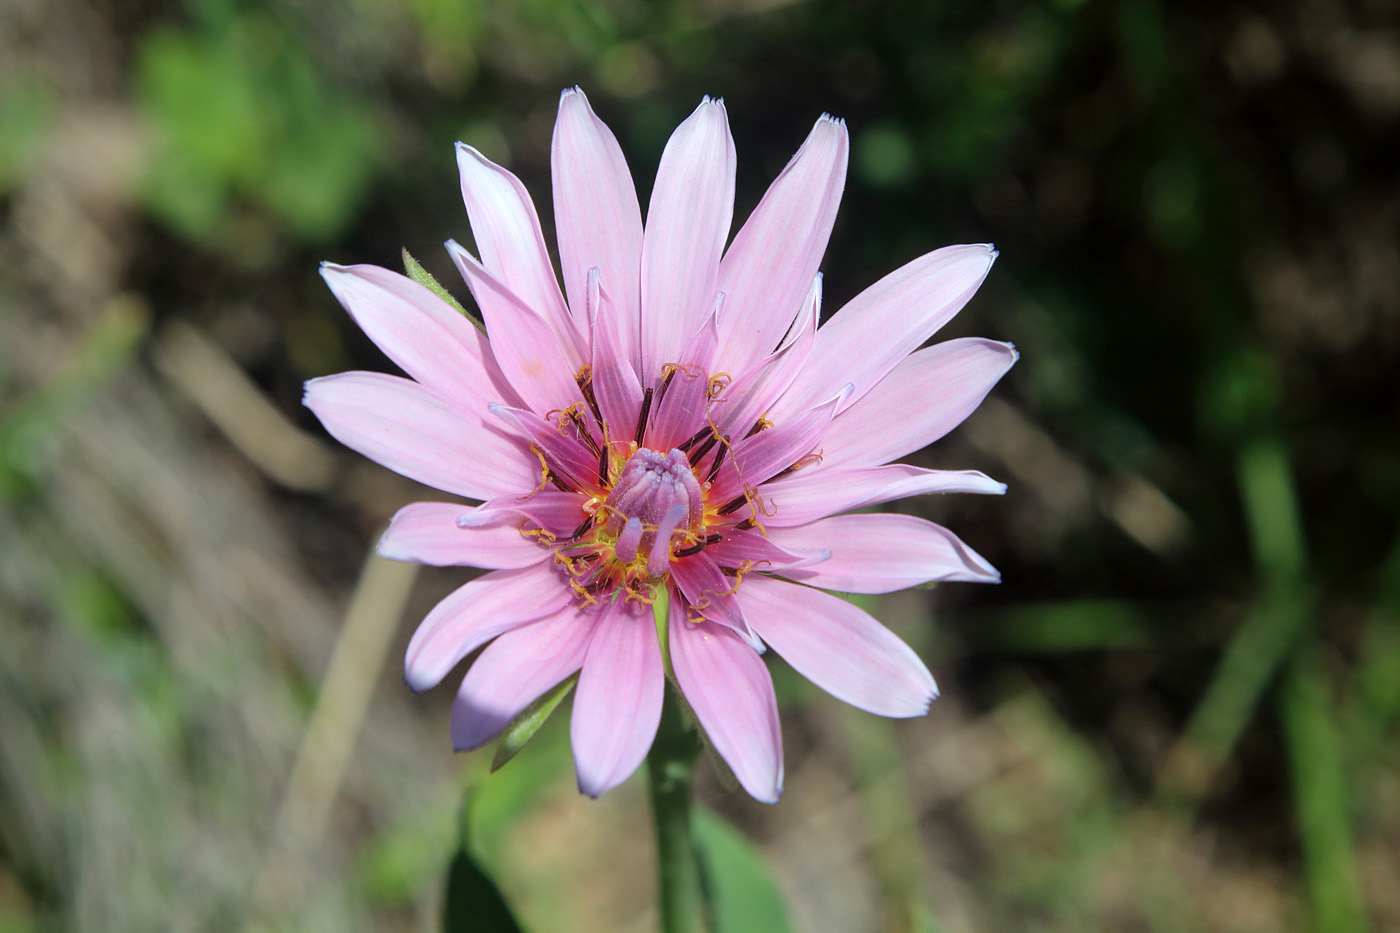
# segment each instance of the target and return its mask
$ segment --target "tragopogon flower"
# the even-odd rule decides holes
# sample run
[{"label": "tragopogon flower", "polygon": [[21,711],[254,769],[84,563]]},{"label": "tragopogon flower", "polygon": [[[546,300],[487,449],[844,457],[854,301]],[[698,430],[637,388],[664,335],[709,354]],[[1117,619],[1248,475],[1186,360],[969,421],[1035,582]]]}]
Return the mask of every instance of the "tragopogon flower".
[{"label": "tragopogon flower", "polygon": [[914,260],[865,290],[819,328],[819,268],[843,189],[849,143],[844,123],[824,115],[725,251],[733,210],[736,157],[722,101],[706,99],[671,137],[662,156],[644,226],[631,176],[616,140],[577,89],[563,92],[553,140],[552,172],[562,294],[531,198],[517,178],[470,147],[458,145],[461,186],[480,259],[453,241],[447,245],[485,320],[485,334],[426,287],[381,267],[324,265],[323,277],[362,329],[410,378],[356,371],[309,381],[304,401],[338,440],[404,476],[482,504],[415,503],[398,512],[378,548],[386,557],[432,564],[490,568],[436,605],[417,630],[406,653],[406,680],[415,691],[435,686],[461,659],[486,646],[467,671],[452,711],[455,747],[471,749],[496,736],[540,695],[578,671],[571,732],[579,788],[594,797],[627,778],[645,757],[658,726],[667,674],[651,604],[669,593],[669,671],[712,745],[755,799],[774,802],[782,792],[783,756],[773,685],[760,654],[766,645],[828,693],[870,712],[897,718],[923,714],[936,694],[934,679],[914,652],[869,614],[824,590],[877,594],[931,581],[997,581],[997,571],[946,529],[915,517],[851,511],[923,492],[1004,492],[983,473],[934,471],[891,462],[942,437],[969,415],[1017,357],[1010,345],[967,337],[917,349],[975,293],[997,255],[989,245],[949,246]]}]

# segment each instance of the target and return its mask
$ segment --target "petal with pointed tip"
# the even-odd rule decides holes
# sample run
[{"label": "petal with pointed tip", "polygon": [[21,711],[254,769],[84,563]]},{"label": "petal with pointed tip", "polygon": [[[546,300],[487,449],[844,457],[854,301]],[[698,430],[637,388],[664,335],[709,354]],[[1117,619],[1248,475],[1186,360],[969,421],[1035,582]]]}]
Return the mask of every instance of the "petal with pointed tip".
[{"label": "petal with pointed tip", "polygon": [[849,144],[845,123],[824,114],[786,167],[770,187],[756,209],[736,235],[720,265],[719,287],[731,296],[730,312],[725,318],[721,341],[726,366],[740,371],[773,351],[802,303],[825,250],[837,212],[846,174]]},{"label": "petal with pointed tip", "polygon": [[860,293],[840,310],[819,330],[812,354],[802,373],[773,408],[774,421],[802,411],[829,395],[832,372],[855,386],[843,409],[860,399],[891,369],[957,313],[967,303],[983,281],[997,255],[989,244],[947,246],[910,262]]},{"label": "petal with pointed tip", "polygon": [[549,552],[537,542],[522,535],[515,523],[505,522],[478,527],[458,527],[457,518],[465,511],[461,503],[421,502],[408,505],[398,511],[380,540],[377,549],[380,555],[391,559],[438,566],[470,566],[492,569],[521,568],[549,558]]},{"label": "petal with pointed tip", "polygon": [[644,386],[658,386],[663,364],[677,362],[682,349],[701,321],[716,290],[720,257],[732,222],[736,159],[723,102],[707,99],[675,131],[664,149],[651,197],[644,232],[641,265],[641,380]]},{"label": "petal with pointed tip", "polygon": [[800,470],[764,486],[761,491],[765,501],[774,514],[763,519],[765,526],[778,527],[805,524],[830,515],[917,495],[941,493],[1005,494],[1006,486],[977,471],[945,471],[931,470],[900,464],[873,467]]},{"label": "petal with pointed tip", "polygon": [[620,600],[605,609],[586,655],[575,696],[571,724],[571,736],[579,791],[594,798],[623,782],[640,765],[653,741],[661,715],[665,680],[661,655],[650,606],[636,606]]},{"label": "petal with pointed tip", "polygon": [[448,240],[447,247],[482,311],[497,361],[512,386],[531,409],[540,414],[584,401],[574,376],[580,365],[576,351],[545,318],[527,305],[458,244]]},{"label": "petal with pointed tip", "polygon": [[716,752],[723,758],[746,791],[759,801],[774,804],[782,793],[784,771],[780,724],[772,681],[762,660],[750,645],[729,629],[707,622],[692,624],[673,613],[670,627],[670,655],[677,682]]},{"label": "petal with pointed tip", "polygon": [[464,317],[423,286],[397,273],[372,265],[341,266],[323,262],[320,275],[361,329],[389,358],[419,383],[466,409],[483,411],[490,401],[510,400],[513,395],[497,367],[484,334]]},{"label": "petal with pointed tip", "polygon": [[835,417],[823,440],[823,465],[846,464],[854,466],[884,464],[936,442],[972,414],[992,388],[1019,358],[1012,345],[979,338],[960,338],[943,342],[909,355],[863,397]]},{"label": "petal with pointed tip", "polygon": [[996,569],[944,527],[912,516],[880,513],[841,515],[790,528],[771,527],[768,534],[776,544],[794,551],[829,550],[830,559],[803,568],[778,570],[786,578],[827,589],[850,593],[886,593],[933,581],[1001,582]]},{"label": "petal with pointed tip", "polygon": [[582,91],[573,87],[562,93],[553,137],[551,165],[561,267],[570,308],[577,318],[585,307],[588,271],[595,266],[603,271],[619,311],[617,330],[622,350],[634,366],[640,337],[640,260],[643,230],[636,189],[621,150],[611,131],[597,118]]},{"label": "petal with pointed tip", "polygon": [[805,586],[752,575],[744,581],[737,594],[749,622],[762,639],[803,676],[842,701],[880,716],[905,717],[923,715],[937,692],[932,676],[913,650],[869,614],[838,597]]},{"label": "petal with pointed tip", "polygon": [[483,499],[533,486],[535,472],[529,452],[501,429],[475,422],[422,386],[409,380],[380,373],[348,372],[311,380],[306,385],[303,403],[315,413],[330,434],[340,442],[388,468],[424,484],[467,498]]},{"label": "petal with pointed tip", "polygon": [[593,634],[595,618],[570,606],[555,615],[523,625],[501,635],[488,645],[470,667],[454,700],[451,717],[451,731],[454,749],[464,751],[478,747],[496,736],[541,695],[580,669]]},{"label": "petal with pointed tip", "polygon": [[477,648],[503,633],[524,624],[558,612],[571,602],[572,593],[548,562],[520,569],[493,571],[462,586],[437,604],[424,619],[410,640],[405,661],[405,680],[414,691],[421,691],[433,687],[461,660]]},{"label": "petal with pointed tip", "polygon": [[578,331],[566,308],[545,245],[533,201],[522,183],[512,173],[487,159],[473,147],[457,143],[457,157],[463,197],[482,264],[498,281],[555,327],[563,337],[573,341]]}]

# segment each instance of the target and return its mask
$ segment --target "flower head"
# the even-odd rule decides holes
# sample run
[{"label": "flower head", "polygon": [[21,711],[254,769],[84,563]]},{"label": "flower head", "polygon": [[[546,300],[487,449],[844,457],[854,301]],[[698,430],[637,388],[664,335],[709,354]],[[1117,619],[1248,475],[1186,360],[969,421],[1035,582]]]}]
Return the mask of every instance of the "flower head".
[{"label": "flower head", "polygon": [[891,462],[940,438],[969,415],[1017,357],[1010,345],[967,337],[917,349],[971,298],[997,256],[989,245],[949,246],[914,260],[858,295],[820,328],[821,278],[818,271],[844,184],[849,139],[843,122],[824,115],[725,251],[733,209],[735,156],[723,102],[707,98],[673,134],[662,156],[644,226],[630,171],[614,138],[577,89],[563,92],[553,143],[553,186],[562,292],[530,197],[516,177],[466,145],[457,147],[462,189],[479,257],[452,241],[446,244],[485,319],[485,334],[422,284],[378,267],[324,265],[323,277],[358,324],[410,378],[356,371],[310,381],[304,399],[335,438],[404,476],[482,504],[415,503],[399,511],[378,547],[392,559],[491,569],[441,601],[422,622],[408,648],[405,679],[416,691],[435,686],[461,659],[486,646],[467,671],[452,711],[453,744],[471,749],[493,738],[545,691],[578,672],[571,730],[579,788],[593,797],[623,781],[648,753],[659,720],[667,674],[651,604],[667,592],[670,672],[712,745],[752,796],[770,802],[782,793],[782,748],[772,683],[759,653],[770,646],[799,672],[843,701],[888,717],[921,715],[936,694],[933,678],[914,652],[867,613],[822,589],[875,594],[931,581],[996,581],[997,571],[950,532],[921,518],[851,511],[909,495],[938,492],[1001,493],[1005,487],[979,473],[922,469]]}]

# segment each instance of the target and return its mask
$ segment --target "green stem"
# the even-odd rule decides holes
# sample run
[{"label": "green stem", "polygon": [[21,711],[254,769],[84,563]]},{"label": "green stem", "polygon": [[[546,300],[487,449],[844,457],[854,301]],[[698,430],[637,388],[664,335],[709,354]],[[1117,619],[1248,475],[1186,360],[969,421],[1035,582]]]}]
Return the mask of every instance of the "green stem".
[{"label": "green stem", "polygon": [[692,785],[694,768],[700,746],[695,730],[686,723],[677,697],[668,689],[658,733],[648,758],[649,783],[656,838],[659,888],[659,911],[662,933],[696,933],[704,928],[704,904],[699,863],[692,819]]}]

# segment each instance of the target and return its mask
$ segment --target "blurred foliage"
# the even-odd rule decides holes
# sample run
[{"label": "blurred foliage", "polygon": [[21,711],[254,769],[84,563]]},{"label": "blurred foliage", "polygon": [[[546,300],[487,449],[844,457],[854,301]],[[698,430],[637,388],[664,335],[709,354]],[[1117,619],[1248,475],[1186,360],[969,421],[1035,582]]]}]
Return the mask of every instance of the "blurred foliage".
[{"label": "blurred foliage", "polygon": [[[593,803],[572,790],[565,707],[496,775],[483,755],[448,757],[445,697],[411,698],[392,675],[378,685],[348,773],[327,778],[335,819],[299,840],[278,809],[360,559],[393,509],[422,491],[317,443],[298,401],[302,379],[338,368],[385,368],[316,278],[318,259],[396,266],[405,247],[442,283],[456,281],[437,244],[468,239],[450,146],[459,137],[513,168],[533,193],[549,233],[549,129],[559,88],[579,83],[620,139],[644,200],[666,136],[703,94],[725,95],[739,153],[737,218],[743,218],[823,110],[848,119],[853,145],[847,191],[824,270],[829,310],[907,259],[947,242],[996,241],[1003,257],[979,297],[948,330],[1014,340],[1024,357],[984,408],[918,463],[984,469],[1011,484],[1005,501],[906,503],[957,530],[1004,572],[997,590],[953,586],[883,598],[872,607],[929,659],[945,694],[928,720],[892,724],[842,710],[775,660],[788,752],[788,798],[776,809],[751,804],[708,777],[704,838],[724,925],[745,916],[759,929],[1007,930],[1367,930],[1400,926],[1400,741],[1400,451],[1394,374],[1400,370],[1400,181],[1390,149],[1400,117],[1400,13],[1380,3],[1168,4],[1158,0],[951,2],[529,0],[508,4],[452,0],[162,0],[146,3],[14,0],[0,12],[0,635],[0,929],[422,929],[456,917],[462,884],[493,884],[526,929],[640,929],[649,926],[650,834],[636,781]],[[247,429],[324,459],[326,479],[290,490],[226,429],[219,384],[195,392],[169,364],[169,323],[196,326],[283,420]]]}]

